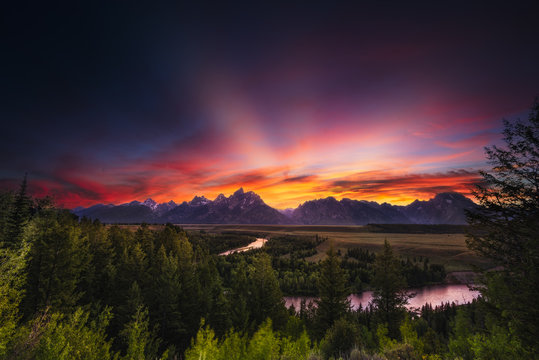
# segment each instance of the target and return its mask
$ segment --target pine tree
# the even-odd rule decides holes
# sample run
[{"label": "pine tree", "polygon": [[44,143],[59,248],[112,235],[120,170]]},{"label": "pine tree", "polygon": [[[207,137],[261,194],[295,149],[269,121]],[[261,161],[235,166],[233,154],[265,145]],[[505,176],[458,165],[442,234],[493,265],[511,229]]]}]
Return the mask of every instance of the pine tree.
[{"label": "pine tree", "polygon": [[190,346],[185,353],[185,360],[199,360],[220,359],[219,343],[217,338],[215,336],[215,332],[208,326],[204,326],[204,320],[202,320],[199,331],[197,332],[196,336],[192,341]]},{"label": "pine tree", "polygon": [[25,175],[16,196],[7,220],[4,238],[3,245],[8,247],[17,248],[21,241],[21,237],[25,226],[30,219],[31,203],[31,199],[27,193],[27,176]]},{"label": "pine tree", "polygon": [[246,359],[251,360],[279,359],[280,343],[278,336],[272,329],[272,323],[269,319],[262,323],[249,342],[247,350]]},{"label": "pine tree", "polygon": [[481,206],[467,215],[471,228],[467,242],[468,246],[480,255],[490,259],[499,270],[483,274],[486,286],[482,291],[487,300],[497,309],[497,313],[511,332],[515,332],[531,350],[539,352],[539,300],[539,237],[537,233],[539,226],[539,103],[536,99],[533,105],[527,122],[519,121],[514,123],[504,120],[505,128],[503,132],[505,145],[501,147],[494,146],[485,148],[488,161],[492,166],[491,170],[481,172],[483,179],[473,193]]},{"label": "pine tree", "polygon": [[0,247],[5,247],[4,243],[7,233],[7,225],[10,215],[15,195],[10,190],[6,192],[1,192],[0,195]]},{"label": "pine tree", "polygon": [[[121,334],[126,345],[126,354],[121,360],[134,360],[157,359],[158,348],[160,343],[160,340],[156,338],[154,332],[150,330],[148,310],[142,306],[139,306],[133,315],[131,320],[125,327]],[[160,357],[165,359],[165,356]]]},{"label": "pine tree", "polygon": [[257,256],[254,260],[252,272],[250,275],[251,284],[250,289],[251,296],[249,309],[255,326],[259,325],[269,317],[273,322],[274,326],[278,329],[285,327],[287,315],[282,293],[279,286],[277,276],[271,265],[271,258],[264,253]]},{"label": "pine tree", "polygon": [[26,292],[23,304],[26,316],[32,316],[37,312],[49,307],[53,310],[70,311],[81,297],[81,293],[78,286],[82,269],[87,265],[87,244],[86,239],[82,234],[76,217],[66,211],[57,211],[45,216],[41,216],[35,220],[35,230],[29,238],[30,250],[27,271],[28,278],[26,288]]},{"label": "pine tree", "polygon": [[150,308],[151,317],[155,324],[159,325],[159,337],[168,343],[172,344],[186,337],[188,326],[184,323],[183,314],[180,309],[180,295],[182,291],[182,281],[181,281],[177,258],[173,254],[167,255],[164,246],[161,246],[157,253],[156,267],[150,270],[154,284],[149,293],[149,298],[146,300]]},{"label": "pine tree", "polygon": [[134,281],[127,292],[122,291],[124,298],[122,302],[115,306],[114,317],[111,322],[111,326],[109,328],[109,333],[115,336],[122,330],[119,329],[124,329],[130,321],[131,322],[138,311],[145,306],[140,287],[136,281]]},{"label": "pine tree", "polygon": [[372,301],[382,322],[387,324],[390,337],[396,338],[399,334],[399,324],[405,311],[405,307],[410,297],[405,290],[406,286],[406,281],[401,272],[400,263],[395,257],[389,242],[385,239],[383,251],[377,255],[375,262],[375,273],[373,281],[374,291]]},{"label": "pine tree", "polygon": [[106,227],[101,224],[98,220],[92,221],[83,217],[80,221],[81,232],[86,235],[88,246],[87,248],[88,252],[87,256],[88,262],[87,266],[82,270],[80,287],[83,293],[82,303],[102,302],[103,301],[108,302],[109,295],[118,289],[113,286],[113,282],[116,272],[115,261],[115,257],[112,245],[108,236]]},{"label": "pine tree", "polygon": [[323,338],[320,343],[320,349],[325,358],[337,358],[344,353],[348,353],[352,348],[358,344],[360,331],[358,325],[344,318],[340,318],[330,327]]},{"label": "pine tree", "polygon": [[59,313],[53,314],[31,358],[38,360],[105,360],[118,358],[111,350],[111,345],[112,341],[107,338],[106,330],[112,315],[108,307],[94,319],[90,320],[90,314],[78,308],[74,313],[66,317]]},{"label": "pine tree", "polygon": [[231,326],[230,308],[229,305],[228,300],[225,295],[219,278],[217,278],[212,287],[211,309],[208,315],[208,322],[212,325],[216,332],[217,336],[223,336],[226,332]]},{"label": "pine tree", "polygon": [[0,248],[0,359],[4,359],[8,351],[8,346],[15,336],[20,316],[19,309],[19,305],[23,297],[23,291],[25,279],[24,272],[26,264],[26,256],[28,252],[28,246],[24,246],[17,250]]},{"label": "pine tree", "polygon": [[206,258],[204,263],[198,265],[198,277],[200,293],[198,297],[199,299],[199,305],[203,310],[203,315],[218,337],[222,337],[230,327],[231,321],[230,310],[228,300],[225,296],[221,280],[215,264],[212,259]]},{"label": "pine tree", "polygon": [[350,303],[348,299],[350,292],[347,286],[347,275],[345,271],[341,266],[340,260],[334,250],[332,245],[327,253],[327,258],[321,264],[321,271],[318,283],[318,288],[319,300],[317,300],[316,322],[317,326],[317,332],[319,337],[323,336],[327,330],[331,328],[336,321],[345,315],[350,309]]},{"label": "pine tree", "polygon": [[247,264],[242,256],[238,265],[232,275],[232,282],[231,280],[232,287],[228,301],[230,305],[231,313],[231,321],[235,329],[241,332],[246,331],[249,323],[250,312],[248,307],[249,299],[249,286],[247,274]]},{"label": "pine tree", "polygon": [[135,233],[135,241],[140,244],[143,250],[147,257],[148,261],[148,265],[149,267],[153,266],[154,254],[155,256],[156,249],[155,232],[151,231],[147,224],[142,224]]}]

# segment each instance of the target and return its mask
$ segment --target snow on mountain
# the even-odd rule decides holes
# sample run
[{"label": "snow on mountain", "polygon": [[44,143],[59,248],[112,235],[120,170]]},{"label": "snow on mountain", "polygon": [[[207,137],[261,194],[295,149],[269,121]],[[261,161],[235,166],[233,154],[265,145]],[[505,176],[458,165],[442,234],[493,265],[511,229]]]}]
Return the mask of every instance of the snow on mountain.
[{"label": "snow on mountain", "polygon": [[210,200],[203,196],[195,196],[189,203],[189,205],[194,206],[200,206],[205,205],[211,202]]},{"label": "snow on mountain", "polygon": [[442,193],[427,201],[416,200],[406,206],[397,206],[386,203],[380,204],[371,201],[344,199],[338,200],[332,197],[304,202],[295,209],[277,210],[269,206],[253,191],[245,192],[242,187],[228,197],[220,193],[213,201],[203,196],[196,196],[190,201],[178,205],[173,201],[159,204],[150,198],[143,202],[135,201],[117,206],[100,204],[85,208],[78,207],[72,211],[77,215],[100,220],[104,222],[122,222],[133,223],[146,222],[163,223],[170,222],[180,224],[184,223],[273,224],[349,225],[359,225],[371,223],[386,224],[466,224],[465,210],[471,210],[477,206],[469,199],[458,193]]},{"label": "snow on mountain", "polygon": [[152,199],[151,198],[147,198],[142,204],[152,209],[153,210],[155,210],[159,204]]}]

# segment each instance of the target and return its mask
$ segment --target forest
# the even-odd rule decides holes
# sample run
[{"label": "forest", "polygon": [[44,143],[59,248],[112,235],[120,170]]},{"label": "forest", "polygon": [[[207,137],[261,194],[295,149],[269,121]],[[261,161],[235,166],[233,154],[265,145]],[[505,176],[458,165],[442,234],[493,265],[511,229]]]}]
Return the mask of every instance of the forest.
[{"label": "forest", "polygon": [[[493,168],[482,173],[484,182],[476,186],[474,195],[482,207],[469,215],[468,246],[495,264],[496,269],[482,273],[478,286],[483,296],[467,305],[446,304],[436,307],[426,305],[414,313],[405,307],[410,296],[406,288],[443,281],[446,269],[425,259],[399,258],[388,240],[377,254],[357,248],[341,254],[330,247],[324,259],[316,263],[304,260],[323,239],[317,237],[273,236],[262,249],[219,257],[222,251],[246,245],[254,238],[244,234],[195,232],[170,224],[155,230],[142,223],[136,230],[76,217],[68,210],[57,208],[49,198],[34,198],[28,195],[26,177],[17,191],[0,193],[0,359],[378,359],[539,359],[538,269],[539,251],[537,233],[539,226],[539,105],[535,103],[528,122],[505,123],[504,138],[507,146],[486,148],[486,155]],[[300,312],[284,307],[283,295],[309,294],[318,297],[315,305],[301,307]],[[366,307],[352,310],[346,296],[366,289],[374,290],[373,302]]]},{"label": "forest", "polygon": [[[407,279],[423,279],[438,273],[423,270],[430,265],[398,260],[388,244],[382,257],[359,249],[340,256],[333,251],[320,263],[308,263],[300,257],[317,243],[316,239],[285,237],[271,239],[264,249],[225,256],[216,255],[228,248],[241,246],[252,239],[246,235],[186,233],[180,226],[168,225],[159,231],[142,224],[136,231],[78,218],[67,211],[54,208],[50,203],[25,197],[24,191],[15,195],[3,194],[3,209],[13,208],[22,203],[22,229],[12,226],[14,214],[8,214],[5,229],[19,232],[20,248],[4,242],[3,256],[12,255],[2,266],[4,299],[2,311],[3,321],[3,355],[7,358],[68,359],[111,358],[134,359],[175,358],[198,359],[201,352],[207,353],[208,358],[291,358],[352,356],[351,350],[367,352],[383,351],[386,355],[417,351],[417,355],[441,353],[449,350],[450,323],[455,321],[457,306],[448,304],[440,308],[423,307],[420,314],[406,314],[400,303],[389,306],[384,314],[373,307],[352,312],[346,299],[348,294],[364,284],[375,289],[390,285],[389,294],[380,294],[380,300],[394,296],[402,302]],[[284,307],[283,295],[300,293],[321,296],[317,307],[304,307],[297,313]],[[416,338],[420,351],[398,344],[394,339],[403,340],[403,330]]]}]

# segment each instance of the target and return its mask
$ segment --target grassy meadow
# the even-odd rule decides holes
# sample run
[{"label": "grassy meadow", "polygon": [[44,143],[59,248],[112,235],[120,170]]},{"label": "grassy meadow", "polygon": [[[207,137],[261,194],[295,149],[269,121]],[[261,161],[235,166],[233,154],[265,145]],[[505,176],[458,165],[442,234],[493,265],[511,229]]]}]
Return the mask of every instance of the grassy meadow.
[{"label": "grassy meadow", "polygon": [[[323,259],[330,245],[344,253],[347,249],[362,248],[376,252],[381,249],[385,239],[389,241],[395,251],[403,257],[428,257],[431,263],[443,264],[448,272],[472,270],[474,266],[489,267],[489,263],[475,255],[466,247],[466,226],[432,225],[376,225],[352,226],[266,225],[197,224],[186,225],[181,226],[187,230],[201,230],[212,233],[232,232],[267,237],[278,235],[297,235],[318,236],[327,240],[323,242],[317,247],[318,253],[306,259],[314,262]],[[163,225],[151,225],[151,229],[158,229]],[[125,227],[134,228],[138,225],[123,225]]]}]

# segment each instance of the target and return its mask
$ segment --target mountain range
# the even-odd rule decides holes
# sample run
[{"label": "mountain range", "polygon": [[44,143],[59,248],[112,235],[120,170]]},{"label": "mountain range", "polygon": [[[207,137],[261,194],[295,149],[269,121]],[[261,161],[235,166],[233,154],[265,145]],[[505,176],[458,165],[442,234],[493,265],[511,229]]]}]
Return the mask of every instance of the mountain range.
[{"label": "mountain range", "polygon": [[442,193],[427,201],[416,200],[409,205],[403,206],[360,200],[353,200],[346,198],[340,200],[330,197],[305,202],[294,209],[278,210],[269,206],[253,191],[246,192],[241,188],[228,197],[221,194],[212,201],[202,196],[196,196],[190,201],[177,204],[172,201],[165,203],[158,203],[149,198],[143,202],[135,201],[121,205],[99,204],[87,208],[79,207],[72,210],[77,216],[97,219],[105,223],[143,223],[208,224],[294,224],[317,225],[363,225],[371,223],[384,224],[466,224],[465,210],[476,208],[476,204],[461,194],[456,192]]}]

